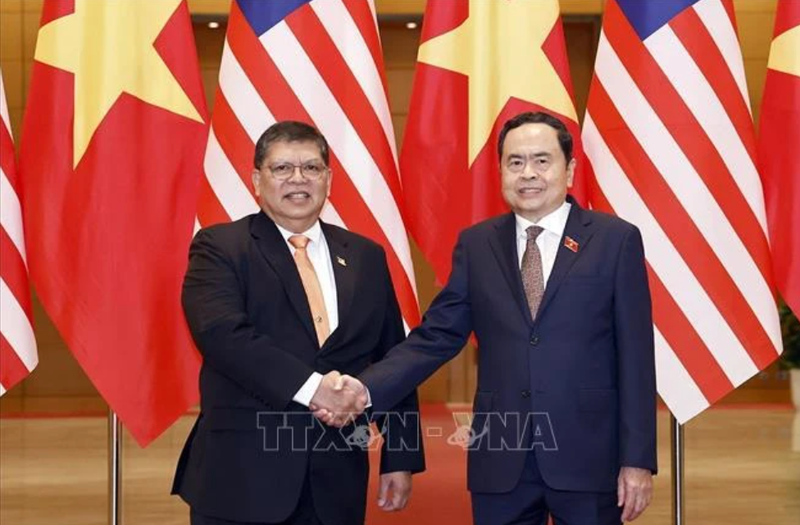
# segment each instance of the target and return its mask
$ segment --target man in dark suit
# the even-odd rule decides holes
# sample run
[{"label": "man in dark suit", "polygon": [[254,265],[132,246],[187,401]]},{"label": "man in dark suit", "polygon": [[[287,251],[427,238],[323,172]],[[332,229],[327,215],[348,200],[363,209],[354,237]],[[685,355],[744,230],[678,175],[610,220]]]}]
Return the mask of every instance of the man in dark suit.
[{"label": "man in dark suit", "polygon": [[[461,350],[472,331],[479,342],[478,382],[474,405],[472,442],[468,456],[468,486],[472,493],[474,519],[478,525],[541,524],[549,513],[558,525],[616,524],[635,519],[649,503],[656,464],[656,393],[651,305],[642,241],[638,228],[618,218],[582,209],[567,193],[575,168],[570,134],[560,120],[543,113],[524,113],[506,122],[499,136],[503,196],[513,211],[463,230],[454,250],[451,278],[428,310],[421,325],[381,361],[360,375],[375,410],[387,410]],[[352,378],[345,380],[356,391],[362,386]],[[316,414],[324,419],[330,416],[321,410]]]},{"label": "man in dark suit", "polygon": [[[281,122],[270,127],[257,142],[252,178],[262,211],[234,222],[200,230],[193,241],[183,291],[183,304],[188,324],[203,360],[200,378],[201,410],[180,458],[172,490],[190,504],[192,525],[216,525],[238,523],[278,523],[290,525],[355,525],[364,523],[369,464],[362,425],[329,430],[310,414],[308,406],[324,407],[335,413],[365,409],[353,391],[343,388],[337,370],[355,375],[382,358],[386,351],[404,338],[404,329],[383,249],[371,240],[318,220],[330,191],[329,146],[315,128],[299,122]],[[387,441],[382,452],[380,502],[385,511],[404,508],[411,489],[411,473],[424,470],[416,393],[411,389],[394,403],[393,411],[418,417],[379,420]]]}]

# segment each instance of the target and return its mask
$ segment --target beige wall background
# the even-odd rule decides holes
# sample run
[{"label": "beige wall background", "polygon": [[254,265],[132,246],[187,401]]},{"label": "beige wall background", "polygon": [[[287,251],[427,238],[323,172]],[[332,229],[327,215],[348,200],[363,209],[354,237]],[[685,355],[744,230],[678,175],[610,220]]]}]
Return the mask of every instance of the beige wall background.
[{"label": "beige wall background", "polygon": [[[0,411],[57,411],[62,409],[95,408],[104,406],[93,386],[74,360],[39,303],[35,301],[35,323],[41,363],[32,375],[0,400]],[[398,141],[401,145],[408,109],[420,29],[406,29],[405,22],[412,20],[420,21],[426,0],[377,0],[393,121]],[[43,0],[0,0],[0,61],[6,89],[13,136],[19,137]],[[583,115],[591,77],[604,0],[561,0],[562,11],[578,114]],[[752,108],[757,123],[775,14],[776,0],[734,0]],[[216,87],[229,0],[189,0],[190,10],[196,18],[194,28],[203,80],[210,109]],[[475,349],[468,349],[421,387],[421,398],[428,401],[469,401],[475,388]],[[730,398],[764,402],[788,399],[788,381],[773,368],[756,377]],[[412,245],[417,280],[422,307],[426,308],[436,292],[431,269]],[[223,24],[217,29],[210,29],[206,23],[213,18]]]}]

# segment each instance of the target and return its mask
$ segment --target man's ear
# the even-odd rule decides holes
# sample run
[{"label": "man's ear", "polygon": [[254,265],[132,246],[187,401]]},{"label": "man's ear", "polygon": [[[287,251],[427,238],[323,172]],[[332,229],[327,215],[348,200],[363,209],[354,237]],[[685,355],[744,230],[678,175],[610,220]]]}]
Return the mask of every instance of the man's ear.
[{"label": "man's ear", "polygon": [[327,187],[326,198],[330,198],[332,183],[332,178],[333,174],[332,170],[329,169],[327,177]]},{"label": "man's ear", "polygon": [[251,178],[254,188],[254,192],[256,196],[260,197],[260,190],[261,174],[259,170],[254,169],[251,174]]},{"label": "man's ear", "polygon": [[573,157],[569,162],[566,169],[567,173],[567,185],[570,189],[573,185],[574,179],[574,174],[577,163],[576,159]]}]

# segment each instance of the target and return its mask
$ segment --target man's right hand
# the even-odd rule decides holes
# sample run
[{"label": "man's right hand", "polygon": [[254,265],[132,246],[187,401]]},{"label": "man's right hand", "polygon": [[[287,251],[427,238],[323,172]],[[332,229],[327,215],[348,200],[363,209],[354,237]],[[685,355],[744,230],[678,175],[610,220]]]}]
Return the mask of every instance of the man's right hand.
[{"label": "man's right hand", "polygon": [[361,382],[350,376],[342,376],[338,371],[332,371],[324,376],[309,405],[315,416],[330,426],[343,427],[364,411],[368,401],[367,390]]}]

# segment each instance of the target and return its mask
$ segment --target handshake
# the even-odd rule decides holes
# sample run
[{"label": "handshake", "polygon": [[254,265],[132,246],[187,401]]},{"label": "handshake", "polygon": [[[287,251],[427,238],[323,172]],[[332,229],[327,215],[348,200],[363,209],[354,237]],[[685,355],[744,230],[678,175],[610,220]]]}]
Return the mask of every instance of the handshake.
[{"label": "handshake", "polygon": [[324,375],[322,380],[313,397],[309,406],[314,416],[326,424],[340,428],[351,422],[364,411],[369,402],[369,395],[365,386],[357,379],[348,375],[342,375],[335,370]]}]

